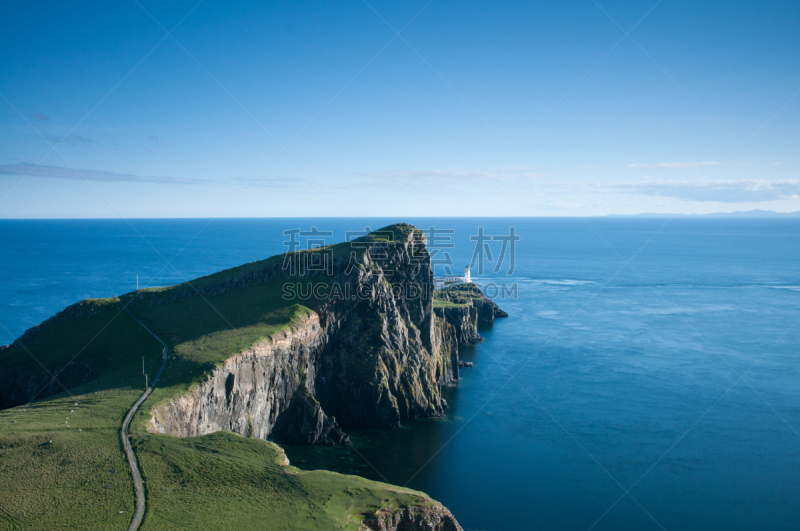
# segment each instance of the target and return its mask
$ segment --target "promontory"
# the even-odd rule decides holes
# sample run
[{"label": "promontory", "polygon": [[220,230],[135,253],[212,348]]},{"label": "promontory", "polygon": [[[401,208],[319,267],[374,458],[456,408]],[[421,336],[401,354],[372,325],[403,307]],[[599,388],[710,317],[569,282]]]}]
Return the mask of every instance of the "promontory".
[{"label": "promontory", "polygon": [[448,509],[421,492],[327,471],[302,471],[290,465],[279,444],[349,444],[349,427],[396,428],[407,419],[443,416],[447,406],[440,389],[459,380],[458,345],[481,340],[477,327],[506,315],[473,284],[462,284],[446,291],[434,290],[432,265],[423,232],[408,224],[395,224],[349,242],[275,256],[170,287],[138,290],[115,298],[85,300],[68,307],[0,350],[0,527],[124,529],[132,523],[136,509],[136,484],[119,435],[124,417],[162,368],[158,381],[130,421],[129,439],[144,489],[143,529],[200,528],[279,529],[462,529]]}]

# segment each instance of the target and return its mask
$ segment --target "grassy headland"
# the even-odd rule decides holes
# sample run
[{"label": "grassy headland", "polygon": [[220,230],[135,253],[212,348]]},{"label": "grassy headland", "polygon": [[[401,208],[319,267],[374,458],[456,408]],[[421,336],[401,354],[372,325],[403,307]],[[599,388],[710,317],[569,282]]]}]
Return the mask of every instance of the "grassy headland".
[{"label": "grassy headland", "polygon": [[[131,475],[120,440],[121,419],[144,390],[143,369],[152,379],[161,363],[161,345],[123,310],[124,304],[170,347],[170,359],[158,384],[131,424],[132,442],[144,480],[147,503],[142,529],[186,528],[358,529],[378,511],[412,505],[423,507],[436,504],[423,494],[357,477],[322,471],[303,472],[285,464],[283,451],[271,442],[220,432],[193,438],[181,438],[145,432],[151,406],[199,385],[216,366],[254,344],[294,324],[313,310],[299,301],[282,298],[282,278],[266,278],[260,272],[283,261],[282,255],[234,268],[175,286],[145,290],[112,299],[82,301],[28,332],[0,354],[0,368],[18,379],[30,377],[29,387],[64,385],[58,392],[0,412],[0,528],[31,527],[35,528],[126,529],[132,519],[135,497]],[[358,240],[365,245],[402,240],[411,228],[394,226]],[[348,243],[329,247],[335,257],[347,256],[352,248]]]}]

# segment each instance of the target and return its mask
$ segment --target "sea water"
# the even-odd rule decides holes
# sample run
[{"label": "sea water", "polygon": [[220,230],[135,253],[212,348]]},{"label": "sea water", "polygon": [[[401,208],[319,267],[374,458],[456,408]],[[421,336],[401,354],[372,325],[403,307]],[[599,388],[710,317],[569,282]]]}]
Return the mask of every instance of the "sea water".
[{"label": "sea water", "polygon": [[[476,257],[472,278],[485,285],[508,285],[506,296],[495,300],[510,316],[481,331],[484,343],[460,348],[461,358],[476,365],[462,369],[458,386],[444,390],[449,405],[444,418],[406,422],[401,429],[349,429],[354,448],[287,447],[291,463],[302,468],[324,467],[418,489],[447,505],[465,529],[800,529],[800,220],[686,218],[345,219],[104,220],[0,221],[0,343],[7,343],[67,305],[84,298],[121,294],[139,287],[169,285],[286,251],[291,229],[329,231],[327,243],[345,240],[345,233],[405,220],[437,233],[437,274],[448,262],[456,275]],[[515,228],[514,261],[507,247],[499,268],[502,243]]]}]

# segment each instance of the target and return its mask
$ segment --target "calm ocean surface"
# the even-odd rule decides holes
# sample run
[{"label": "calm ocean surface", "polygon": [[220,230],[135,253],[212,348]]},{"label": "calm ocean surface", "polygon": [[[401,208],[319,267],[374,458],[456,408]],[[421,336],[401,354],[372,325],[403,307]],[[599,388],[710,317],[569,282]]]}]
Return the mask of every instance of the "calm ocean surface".
[{"label": "calm ocean surface", "polygon": [[[455,230],[449,252],[458,274],[471,259],[479,225],[487,235],[507,235],[512,225],[518,236],[514,274],[507,275],[509,256],[497,274],[490,263],[477,281],[516,283],[519,297],[496,302],[511,315],[483,332],[485,343],[462,348],[461,356],[476,366],[463,369],[459,387],[445,390],[450,406],[444,419],[409,422],[401,430],[349,430],[358,452],[344,448],[287,448],[292,463],[303,468],[326,467],[423,490],[450,508],[465,529],[517,530],[658,529],[800,529],[800,220],[587,218],[583,219],[460,219],[441,220],[436,228]],[[285,229],[334,231],[328,242],[343,241],[345,231],[406,220],[427,228],[437,219],[257,219],[249,220],[148,220],[118,221],[0,221],[0,343],[8,343],[27,329],[82,298],[117,295],[141,287],[171,284],[283,252]],[[494,241],[489,248],[497,260],[502,242]]]}]

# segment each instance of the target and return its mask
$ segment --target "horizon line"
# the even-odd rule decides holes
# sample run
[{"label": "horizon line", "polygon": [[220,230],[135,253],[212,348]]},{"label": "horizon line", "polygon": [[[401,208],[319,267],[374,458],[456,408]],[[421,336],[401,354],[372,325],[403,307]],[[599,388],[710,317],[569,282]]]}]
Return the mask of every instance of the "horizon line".
[{"label": "horizon line", "polygon": [[[431,213],[430,215],[420,215],[374,216],[370,215],[348,216],[315,216],[311,215],[285,216],[251,216],[219,217],[207,216],[159,217],[141,216],[121,217],[0,217],[0,221],[115,221],[138,220],[219,220],[294,219],[351,219],[355,220],[359,218],[374,219],[395,219],[399,218],[420,219],[442,217]],[[800,211],[792,211],[788,212],[756,209],[747,211],[717,212],[700,214],[696,213],[671,213],[645,212],[630,214],[618,214],[614,213],[606,214],[582,215],[563,214],[520,216],[499,216],[495,215],[473,216],[445,216],[440,219],[523,219],[582,218],[629,217],[702,217],[748,215],[752,218],[757,217],[763,217],[800,216]]]}]

